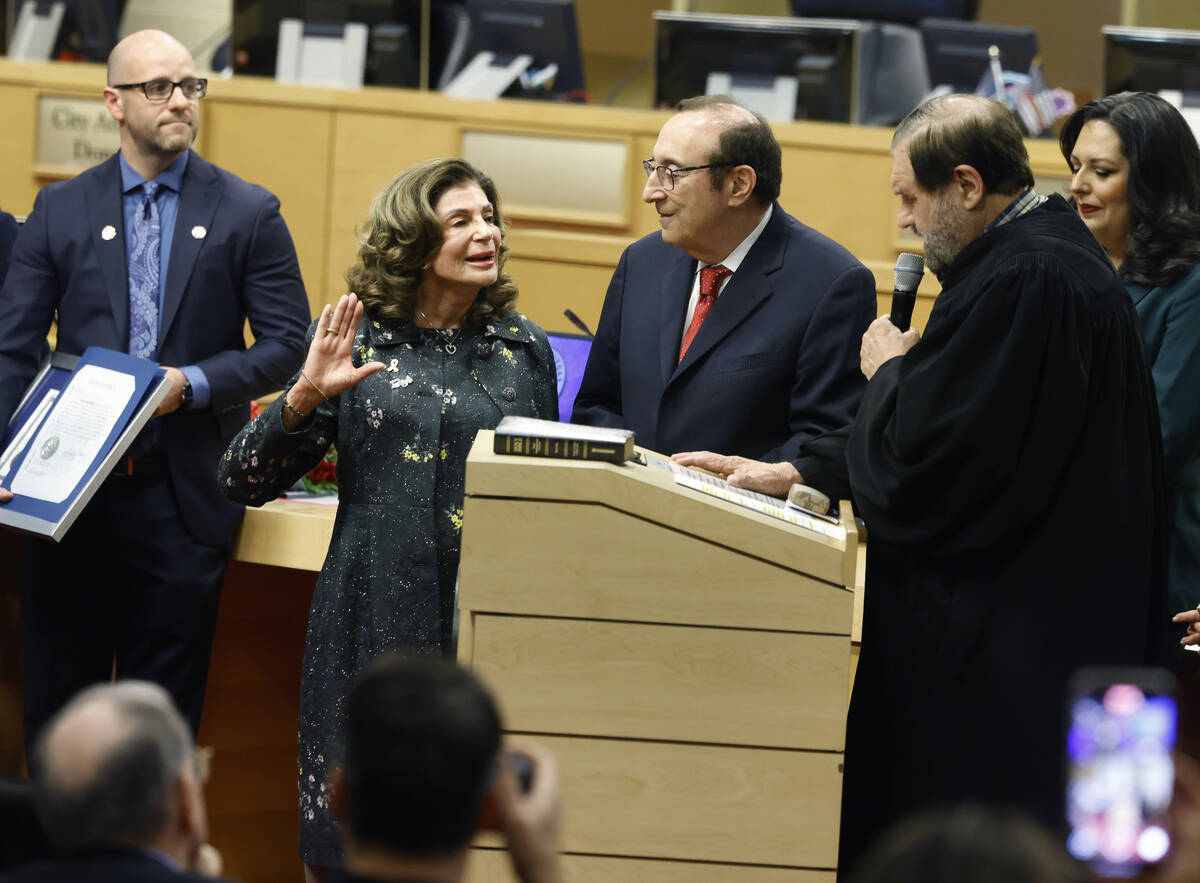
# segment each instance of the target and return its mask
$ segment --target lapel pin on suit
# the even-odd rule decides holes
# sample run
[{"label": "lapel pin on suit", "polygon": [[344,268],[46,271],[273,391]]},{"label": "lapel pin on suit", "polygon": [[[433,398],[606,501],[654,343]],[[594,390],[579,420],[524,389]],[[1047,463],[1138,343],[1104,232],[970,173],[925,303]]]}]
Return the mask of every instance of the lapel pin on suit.
[{"label": "lapel pin on suit", "polygon": [[200,240],[205,238],[207,231],[205,227],[201,225],[196,225],[191,230],[191,236],[195,239]]},{"label": "lapel pin on suit", "polygon": [[111,241],[116,237],[117,233],[116,228],[112,225],[105,225],[102,229],[100,234],[102,239],[106,241]]}]

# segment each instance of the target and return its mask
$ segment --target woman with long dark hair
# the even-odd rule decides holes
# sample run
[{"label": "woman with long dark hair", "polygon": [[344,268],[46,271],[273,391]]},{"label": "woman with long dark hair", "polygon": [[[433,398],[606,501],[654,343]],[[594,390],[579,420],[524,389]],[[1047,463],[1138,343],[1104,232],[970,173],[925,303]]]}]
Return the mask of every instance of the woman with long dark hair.
[{"label": "woman with long dark hair", "polygon": [[1123,92],[1088,103],[1071,115],[1060,135],[1060,148],[1072,171],[1071,192],[1080,215],[1107,253],[1131,294],[1155,385],[1162,430],[1165,480],[1171,497],[1174,523],[1169,561],[1169,602],[1172,610],[1195,608],[1200,600],[1200,145],[1179,111],[1156,94]]}]

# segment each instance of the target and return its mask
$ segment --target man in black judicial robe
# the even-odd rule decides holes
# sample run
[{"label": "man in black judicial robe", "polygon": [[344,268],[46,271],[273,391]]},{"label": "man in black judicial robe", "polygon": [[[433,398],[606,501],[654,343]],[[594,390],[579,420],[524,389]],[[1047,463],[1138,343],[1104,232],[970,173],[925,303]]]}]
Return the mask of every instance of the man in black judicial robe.
[{"label": "man in black judicial robe", "polygon": [[[972,801],[1021,807],[1057,829],[1063,816],[1064,689],[1071,671],[1085,664],[1145,664],[1165,643],[1165,519],[1156,405],[1130,301],[1102,249],[1061,197],[1037,197],[1020,133],[1006,108],[985,99],[951,95],[922,105],[900,124],[893,142],[892,188],[900,198],[899,224],[922,235],[929,265],[943,283],[923,337],[878,318],[863,337],[862,368],[870,381],[844,450],[853,499],[869,530],[862,649],[847,726],[840,871],[845,874],[885,827],[923,807]],[[837,465],[813,456],[799,464],[808,483],[838,493]]]},{"label": "man in black judicial robe", "polygon": [[1072,670],[1086,664],[1145,664],[1165,646],[1165,522],[1157,410],[1130,300],[1107,258],[1073,210],[1056,196],[1019,213],[1021,192],[997,186],[1002,216],[975,215],[992,192],[979,167],[1002,179],[1006,142],[1028,172],[1018,132],[990,104],[974,98],[928,104],[896,131],[893,185],[901,200],[900,222],[924,236],[929,263],[944,286],[920,341],[879,320],[864,337],[864,369],[873,371],[846,449],[850,481],[858,511],[870,526],[862,648],[847,734],[841,866],[846,869],[883,827],[920,806],[968,799],[1021,806],[1057,829],[1062,822],[1065,684]]}]

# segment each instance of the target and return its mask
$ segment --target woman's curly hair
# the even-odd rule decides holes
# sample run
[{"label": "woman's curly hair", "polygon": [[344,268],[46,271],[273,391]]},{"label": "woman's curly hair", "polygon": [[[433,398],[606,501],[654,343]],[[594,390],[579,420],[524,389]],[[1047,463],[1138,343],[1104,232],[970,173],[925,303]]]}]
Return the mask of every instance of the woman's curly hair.
[{"label": "woman's curly hair", "polygon": [[498,275],[496,282],[480,291],[463,320],[468,324],[478,324],[489,317],[505,315],[513,309],[519,291],[505,270],[508,249],[503,240],[508,228],[493,181],[486,175],[461,159],[444,158],[431,160],[413,166],[400,173],[379,192],[373,200],[366,219],[359,229],[359,248],[356,260],[348,269],[345,276],[350,291],[355,292],[373,317],[395,320],[412,320],[416,309],[416,296],[425,269],[443,242],[442,223],[433,210],[443,193],[456,186],[471,183],[478,184],[490,202],[502,236],[497,256]]}]

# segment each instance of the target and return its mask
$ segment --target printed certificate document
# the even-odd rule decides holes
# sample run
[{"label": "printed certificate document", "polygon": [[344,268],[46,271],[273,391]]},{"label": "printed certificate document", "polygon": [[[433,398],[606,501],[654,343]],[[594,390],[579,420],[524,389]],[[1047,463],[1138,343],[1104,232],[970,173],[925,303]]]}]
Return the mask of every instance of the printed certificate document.
[{"label": "printed certificate document", "polygon": [[14,499],[0,506],[0,525],[59,541],[171,389],[157,363],[99,347],[91,347],[80,357],[52,354],[31,384],[7,427],[0,450],[0,486],[13,491]]},{"label": "printed certificate document", "polygon": [[58,504],[68,497],[90,467],[137,389],[135,378],[118,370],[87,364],[77,368],[70,382],[39,431],[11,486],[12,493]]}]

